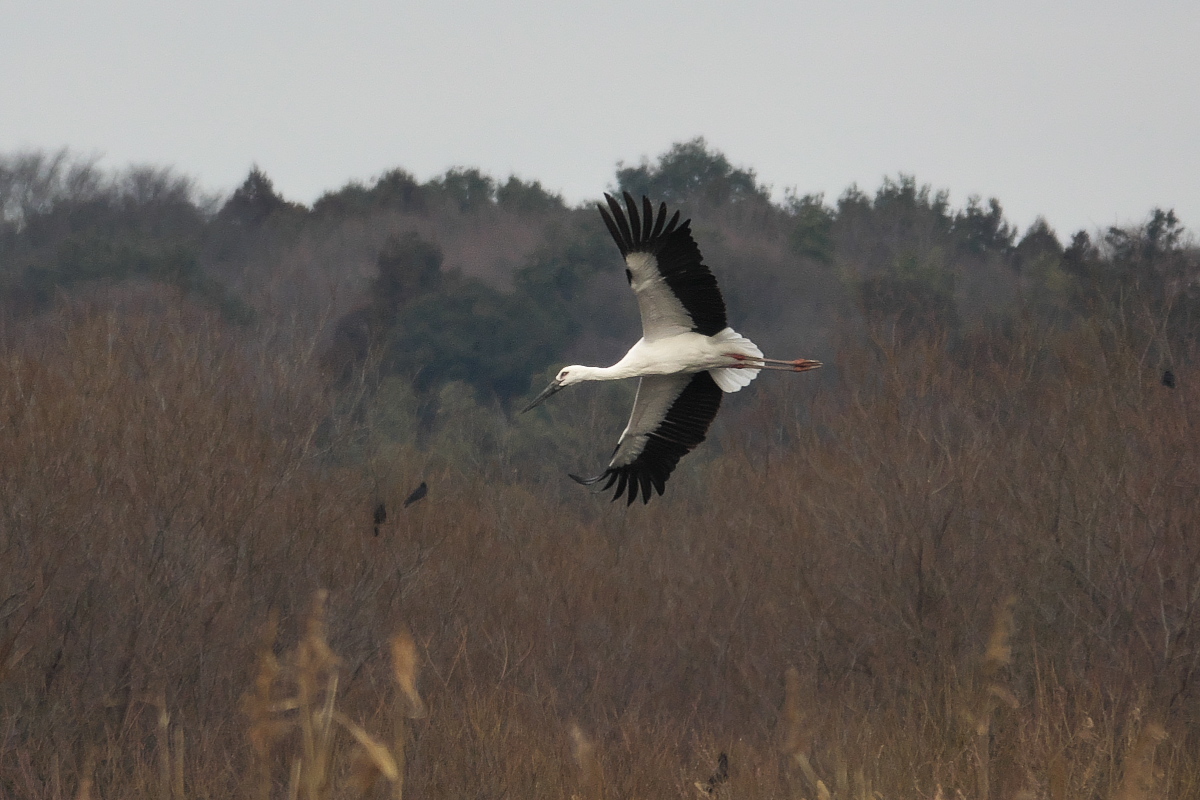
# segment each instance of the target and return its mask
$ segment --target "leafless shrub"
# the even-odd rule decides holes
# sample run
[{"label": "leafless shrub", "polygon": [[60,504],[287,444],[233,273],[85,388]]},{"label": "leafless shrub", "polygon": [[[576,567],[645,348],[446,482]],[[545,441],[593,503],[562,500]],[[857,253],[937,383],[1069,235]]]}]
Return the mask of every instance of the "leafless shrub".
[{"label": "leafless shrub", "polygon": [[[966,338],[894,336],[880,328],[842,346],[836,385],[756,384],[754,394],[735,398],[707,450],[675,475],[667,496],[644,508],[620,509],[585,494],[560,494],[512,469],[475,469],[472,461],[427,454],[410,444],[371,445],[371,420],[341,421],[304,337],[237,331],[173,296],[130,293],[113,306],[65,304],[0,343],[0,564],[0,792],[14,797],[281,794],[293,772],[283,749],[302,754],[294,790],[316,796],[348,791],[436,797],[593,795],[566,744],[573,719],[600,760],[605,796],[693,796],[720,751],[730,754],[730,796],[866,797],[983,795],[1108,796],[1152,783],[1155,792],[1183,797],[1200,785],[1195,732],[1197,524],[1196,384],[1165,390],[1141,361],[1146,339],[1103,323]],[[429,482],[429,499],[392,515],[378,538],[370,514],[381,496],[392,510],[421,479]],[[1152,724],[1131,715],[1136,707],[1173,734],[1139,746]],[[318,616],[311,597],[328,588]]]}]

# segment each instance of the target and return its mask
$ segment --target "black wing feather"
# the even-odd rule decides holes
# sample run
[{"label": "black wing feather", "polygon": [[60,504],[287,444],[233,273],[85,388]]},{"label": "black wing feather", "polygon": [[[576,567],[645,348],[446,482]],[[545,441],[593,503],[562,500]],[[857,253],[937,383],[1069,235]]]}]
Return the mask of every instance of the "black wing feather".
[{"label": "black wing feather", "polygon": [[[666,221],[666,203],[661,203],[658,215],[653,229],[649,236],[651,240],[661,235]],[[643,198],[649,203],[648,198]]]},{"label": "black wing feather", "polygon": [[628,207],[628,217],[632,240],[634,243],[642,241],[640,218],[636,204],[631,204],[632,200],[630,196],[626,193],[625,197]]},{"label": "black wing feather", "polygon": [[664,492],[666,482],[681,458],[705,440],[708,428],[719,410],[723,393],[707,371],[695,374],[676,399],[659,425],[647,435],[647,440],[641,452],[629,464],[611,465],[601,474],[593,478],[570,477],[583,485],[593,485],[607,479],[602,489],[604,491],[616,484],[614,502],[626,494],[628,504],[632,504],[641,492],[643,503],[648,503],[652,488],[661,496]]},{"label": "black wing feather", "polygon": [[618,479],[616,487],[616,497],[620,497],[625,490],[629,475],[625,471],[618,474]]},{"label": "black wing feather", "polygon": [[622,256],[627,256],[634,244],[632,234],[624,213],[615,199],[606,194],[606,199],[612,212],[612,217],[601,207],[601,213],[622,252]]},{"label": "black wing feather", "polygon": [[600,207],[600,213],[611,235],[616,242],[621,251],[623,258],[627,253],[622,234],[610,214],[602,207]]},{"label": "black wing feather", "polygon": [[609,209],[600,206],[599,210],[623,257],[633,253],[645,252],[655,256],[658,270],[669,288],[679,300],[693,322],[692,330],[705,335],[714,335],[727,327],[726,309],[715,278],[703,261],[702,255],[691,234],[689,219],[676,227],[681,213],[677,210],[667,225],[662,226],[667,213],[665,203],[661,205],[657,221],[652,226],[653,208],[648,198],[643,197],[643,220],[639,215],[636,201],[627,191],[624,195],[627,212],[612,195],[604,194]]}]

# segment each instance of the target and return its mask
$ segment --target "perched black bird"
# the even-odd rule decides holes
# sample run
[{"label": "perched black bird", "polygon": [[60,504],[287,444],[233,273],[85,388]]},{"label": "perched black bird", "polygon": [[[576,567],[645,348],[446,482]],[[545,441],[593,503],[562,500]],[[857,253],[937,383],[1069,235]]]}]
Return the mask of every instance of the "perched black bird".
[{"label": "perched black bird", "polygon": [[374,535],[379,536],[379,526],[387,521],[387,512],[385,502],[380,502],[376,507],[373,514],[374,528]]},{"label": "perched black bird", "polygon": [[428,491],[426,482],[422,481],[420,485],[410,494],[403,504],[405,508],[414,503],[426,497]]},{"label": "perched black bird", "polygon": [[722,752],[719,756],[716,770],[708,779],[706,785],[696,784],[704,793],[712,795],[716,793],[721,786],[727,782],[729,778],[728,765],[728,758],[726,753]]},{"label": "perched black bird", "polygon": [[1173,390],[1176,386],[1176,377],[1172,370],[1168,369],[1163,372],[1161,380],[1162,385]]}]

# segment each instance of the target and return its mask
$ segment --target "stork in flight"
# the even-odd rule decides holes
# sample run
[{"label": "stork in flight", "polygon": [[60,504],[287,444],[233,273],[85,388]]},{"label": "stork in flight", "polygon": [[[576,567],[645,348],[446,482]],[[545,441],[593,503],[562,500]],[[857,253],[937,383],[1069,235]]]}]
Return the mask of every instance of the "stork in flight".
[{"label": "stork in flight", "polygon": [[626,263],[625,275],[637,298],[644,336],[612,367],[568,366],[521,413],[527,412],[561,389],[583,381],[612,380],[635,377],[640,379],[631,416],[606,470],[594,478],[569,477],[584,485],[593,485],[607,478],[602,491],[617,485],[613,501],[625,494],[630,505],[640,493],[645,504],[649,501],[652,488],[662,495],[667,480],[681,457],[701,443],[720,406],[722,392],[735,392],[748,385],[762,369],[801,372],[822,366],[821,362],[807,359],[785,360],[764,358],[756,345],[727,326],[725,305],[715,280],[692,237],[689,219],[679,225],[679,210],[668,221],[666,203],[661,204],[656,218],[650,199],[643,197],[641,217],[632,195],[624,193],[627,214],[613,197],[605,193],[608,209],[598,208]]}]

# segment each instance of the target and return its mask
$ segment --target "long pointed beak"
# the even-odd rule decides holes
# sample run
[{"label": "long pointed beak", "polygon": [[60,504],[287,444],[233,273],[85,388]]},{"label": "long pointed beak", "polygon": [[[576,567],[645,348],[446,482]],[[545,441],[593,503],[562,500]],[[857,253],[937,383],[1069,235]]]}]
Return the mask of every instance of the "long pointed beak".
[{"label": "long pointed beak", "polygon": [[525,413],[542,403],[546,399],[559,391],[564,387],[556,379],[544,390],[527,406],[519,413]]},{"label": "long pointed beak", "polygon": [[794,371],[799,372],[806,371],[822,367],[823,363],[815,360],[801,359],[797,359],[792,362]]}]

